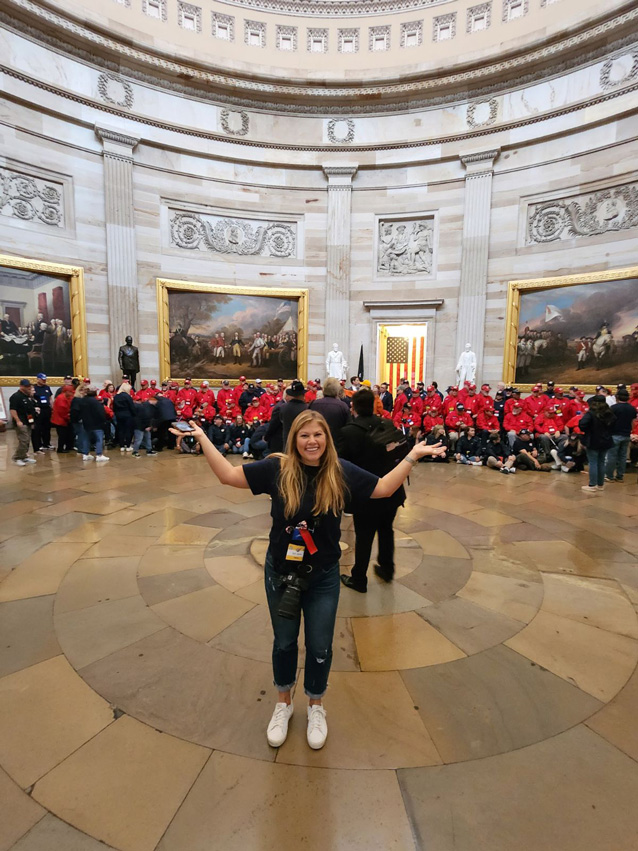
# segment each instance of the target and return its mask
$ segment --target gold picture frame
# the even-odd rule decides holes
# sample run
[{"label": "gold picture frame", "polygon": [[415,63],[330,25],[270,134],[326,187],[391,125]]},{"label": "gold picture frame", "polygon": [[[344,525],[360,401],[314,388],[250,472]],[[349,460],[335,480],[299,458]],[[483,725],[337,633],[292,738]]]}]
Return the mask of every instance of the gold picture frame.
[{"label": "gold picture frame", "polygon": [[[598,284],[600,288],[609,283],[627,281],[627,286],[633,294],[633,282],[638,288],[638,266],[596,272],[535,279],[510,281],[508,285],[505,346],[503,369],[503,381],[509,385],[513,385],[525,392],[530,392],[535,382],[527,383],[517,380],[517,365],[519,357],[519,336],[521,332],[521,303],[526,294],[540,292],[559,291],[563,288]],[[568,349],[569,357],[573,358],[573,370],[562,368],[556,369],[557,375],[547,373],[542,378],[535,376],[535,381],[553,380],[565,388],[574,385],[589,393],[595,392],[597,384],[613,387],[621,380],[620,373],[625,367],[618,368],[619,373],[612,381],[608,376],[613,366],[606,367],[597,379],[597,383],[585,383],[583,379],[594,376],[601,369],[600,362],[585,370],[578,369],[575,352]],[[561,313],[560,309],[555,317],[559,323],[553,327],[560,330]],[[579,290],[574,292],[574,298],[581,296],[586,290]],[[605,322],[608,317],[600,315],[597,322]],[[633,378],[638,378],[638,360]],[[635,315],[636,328],[638,329],[638,310]],[[583,335],[582,330],[579,340],[591,338]],[[614,310],[610,303],[608,312]],[[625,341],[624,336],[621,342],[624,347]],[[553,306],[548,304],[547,309]]]},{"label": "gold picture frame", "polygon": [[[61,279],[68,285],[68,300],[70,317],[73,375],[78,376],[85,376],[89,374],[88,363],[84,281],[84,269],[81,267],[4,254],[0,254],[0,273],[3,268],[35,273]],[[29,378],[35,381],[35,373],[47,370],[41,369],[27,369],[23,375],[3,375],[0,368],[0,386],[17,386],[22,378]],[[47,373],[48,382],[54,385],[63,383],[64,375],[55,375]],[[27,366],[34,366],[35,358],[29,358]]]},{"label": "gold picture frame", "polygon": [[[219,294],[235,299],[243,297],[249,298],[270,299],[277,301],[295,301],[297,306],[296,359],[295,375],[305,383],[308,376],[308,305],[309,293],[308,289],[273,287],[264,288],[205,283],[164,278],[156,278],[160,376],[161,381],[172,380],[182,384],[186,375],[172,375],[169,296],[171,292],[184,293],[202,293]],[[209,380],[216,383],[226,377],[233,386],[238,383],[238,378],[230,374],[224,375],[221,369],[219,375],[207,374],[200,374],[193,369],[188,376],[196,380]],[[280,376],[277,371],[280,367],[273,367],[273,374],[264,374],[262,369],[259,375],[251,375],[251,365],[245,364],[242,370],[250,377],[261,377],[263,381],[274,381]],[[287,380],[294,376],[282,376]]]}]

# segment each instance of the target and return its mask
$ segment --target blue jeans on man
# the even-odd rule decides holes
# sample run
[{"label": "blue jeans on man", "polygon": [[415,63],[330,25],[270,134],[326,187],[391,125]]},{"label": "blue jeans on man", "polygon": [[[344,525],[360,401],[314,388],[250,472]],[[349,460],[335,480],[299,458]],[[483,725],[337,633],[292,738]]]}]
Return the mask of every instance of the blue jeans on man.
[{"label": "blue jeans on man", "polygon": [[[320,699],[326,691],[332,659],[332,645],[340,588],[339,563],[313,574],[309,588],[301,593],[301,608],[304,618],[306,656],[304,682],[304,693],[311,699]],[[300,617],[291,620],[278,615],[278,608],[285,589],[279,582],[281,574],[275,570],[270,552],[267,552],[265,566],[265,587],[274,635],[272,658],[275,687],[282,692],[290,690],[296,681]]]},{"label": "blue jeans on man", "polygon": [[605,474],[608,479],[613,479],[615,474],[616,481],[622,481],[626,470],[628,450],[630,443],[630,437],[623,435],[613,435],[614,446],[607,451],[606,460],[606,467]]},{"label": "blue jeans on man", "polygon": [[148,452],[152,451],[151,436],[151,432],[147,430],[135,429],[134,434],[133,448],[134,452],[139,452],[140,447],[144,448]]},{"label": "blue jeans on man", "polygon": [[248,437],[239,445],[232,445],[232,454],[249,453],[250,451],[250,440]]},{"label": "blue jeans on man", "polygon": [[[88,433],[88,443],[90,447],[91,443],[95,448],[95,452],[96,456],[102,456],[104,443],[104,431],[101,429],[96,429]],[[88,446],[87,451],[88,453]]]}]

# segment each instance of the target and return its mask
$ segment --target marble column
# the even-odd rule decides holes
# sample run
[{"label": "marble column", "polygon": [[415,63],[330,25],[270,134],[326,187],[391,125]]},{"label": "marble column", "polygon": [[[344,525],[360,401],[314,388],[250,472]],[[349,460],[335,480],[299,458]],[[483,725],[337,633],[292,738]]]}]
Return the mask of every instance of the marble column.
[{"label": "marble column", "polygon": [[125,341],[125,336],[132,336],[134,345],[139,346],[137,292],[137,265],[132,174],[133,168],[133,151],[139,140],[108,129],[95,126],[95,131],[103,145],[108,295],[110,340],[110,357],[113,382],[117,383],[122,378],[118,362],[118,351]]},{"label": "marble column", "polygon": [[484,152],[461,155],[460,158],[466,170],[463,230],[458,315],[455,358],[463,351],[466,343],[470,342],[477,358],[477,379],[482,380],[489,242],[490,230],[492,178],[494,164],[500,150],[490,150]]},{"label": "marble column", "polygon": [[328,180],[326,276],[325,317],[325,351],[330,350],[333,342],[337,342],[348,362],[348,369],[352,375],[353,370],[352,355],[350,351],[350,321],[349,314],[351,257],[351,203],[352,181],[357,169],[356,165],[333,166],[325,165],[323,170]]}]

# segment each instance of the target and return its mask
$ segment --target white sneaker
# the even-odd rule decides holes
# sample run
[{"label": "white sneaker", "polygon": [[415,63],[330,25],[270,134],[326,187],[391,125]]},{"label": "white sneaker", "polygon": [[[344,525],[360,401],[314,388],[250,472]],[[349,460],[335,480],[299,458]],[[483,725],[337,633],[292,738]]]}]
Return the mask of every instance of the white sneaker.
[{"label": "white sneaker", "polygon": [[83,461],[92,461],[94,460],[92,455],[88,454],[81,456]]},{"label": "white sneaker", "polygon": [[124,447],[120,447],[120,449],[121,453],[125,453],[126,452],[126,448]]},{"label": "white sneaker", "polygon": [[126,448],[126,452],[133,452],[133,447],[131,446],[127,447]]},{"label": "white sneaker", "polygon": [[274,711],[267,729],[267,738],[268,744],[272,747],[280,747],[285,741],[287,736],[289,720],[293,713],[293,704],[288,704],[281,702],[276,704]]},{"label": "white sneaker", "polygon": [[24,459],[24,460],[26,464],[33,464],[37,463],[36,459],[29,457],[28,457]]},{"label": "white sneaker", "polygon": [[509,467],[509,473],[512,474],[516,474],[517,470],[515,467],[511,467],[510,469]]},{"label": "white sneaker", "polygon": [[248,452],[243,452],[243,456],[242,454],[243,459],[247,459],[249,456]]},{"label": "white sneaker", "polygon": [[18,459],[13,462],[18,466],[26,466],[26,462],[25,461],[21,459]]},{"label": "white sneaker", "polygon": [[106,462],[110,460],[111,459],[107,456],[103,455],[98,455],[100,456],[96,456],[95,460],[98,462]]},{"label": "white sneaker", "polygon": [[307,738],[309,746],[313,749],[320,749],[324,746],[328,732],[326,717],[326,712],[322,705],[313,705],[308,707],[308,715]]}]

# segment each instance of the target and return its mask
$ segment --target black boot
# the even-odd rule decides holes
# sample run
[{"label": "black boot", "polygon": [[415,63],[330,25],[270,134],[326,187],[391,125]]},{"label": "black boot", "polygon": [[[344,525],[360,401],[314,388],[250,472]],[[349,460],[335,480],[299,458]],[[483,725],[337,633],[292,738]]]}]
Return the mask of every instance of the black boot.
[{"label": "black boot", "polygon": [[352,577],[346,574],[341,574],[340,578],[342,583],[348,588],[352,590],[356,591],[360,593],[367,593],[367,583],[364,585],[355,582]]}]

